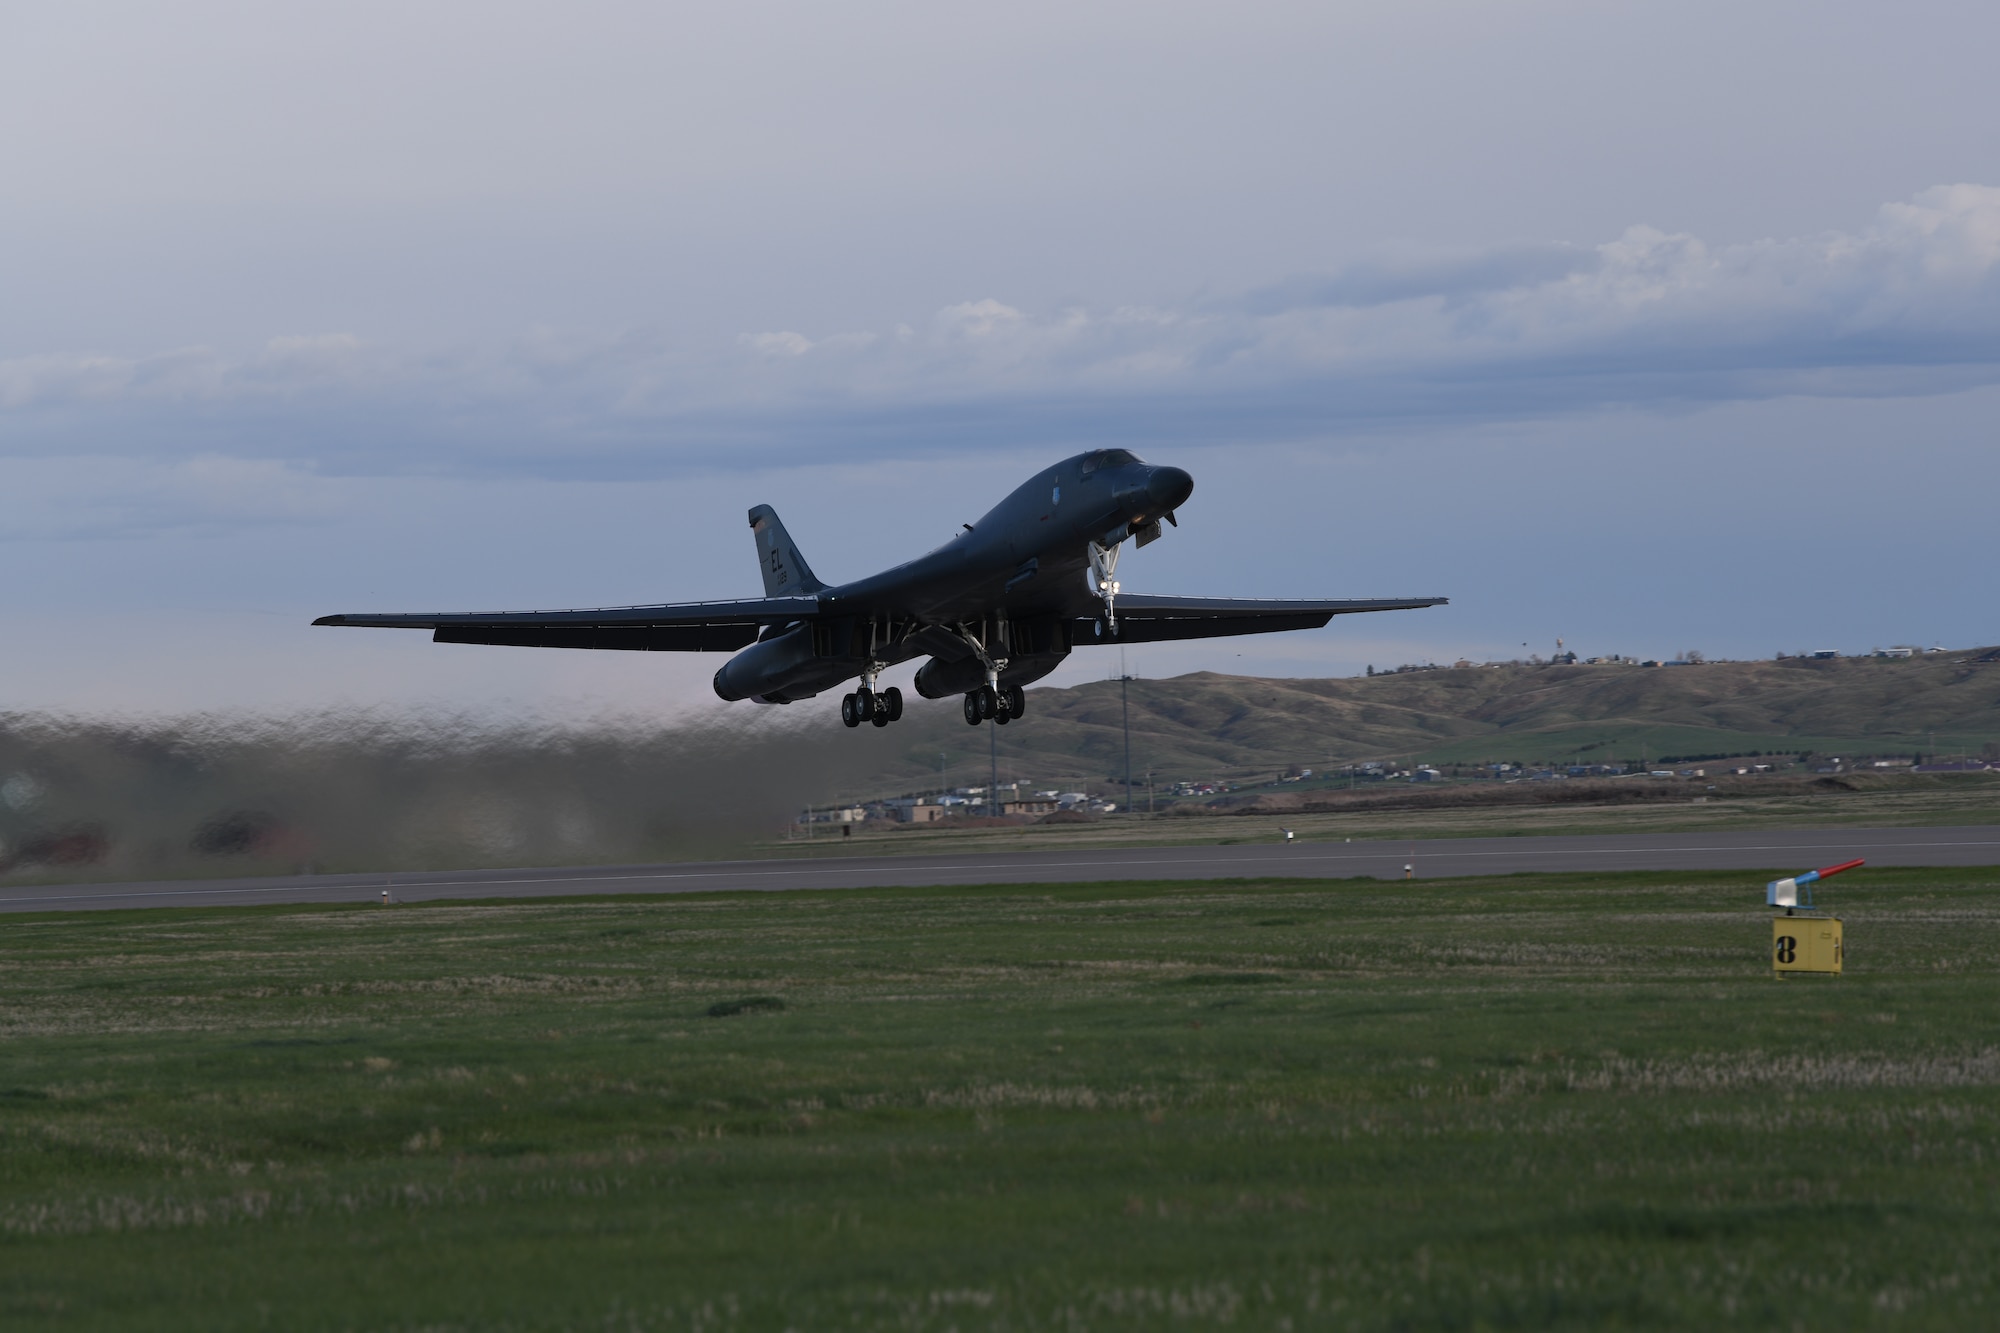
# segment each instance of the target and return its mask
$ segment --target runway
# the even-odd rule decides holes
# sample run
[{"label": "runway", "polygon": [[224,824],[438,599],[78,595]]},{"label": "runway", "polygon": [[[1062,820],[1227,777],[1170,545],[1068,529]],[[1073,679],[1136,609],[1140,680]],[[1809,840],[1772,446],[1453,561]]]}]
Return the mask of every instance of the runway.
[{"label": "runway", "polygon": [[1553,871],[1726,870],[1787,873],[1861,856],[1876,866],[2000,866],[2000,825],[1947,828],[1765,830],[1704,833],[1282,843],[890,856],[824,854],[816,857],[648,865],[27,886],[0,889],[0,912],[242,905],[381,902],[384,892],[403,903],[456,899],[519,899],[584,895],[852,889],[870,887],[1260,878],[1401,878],[1407,864],[1417,879]]}]

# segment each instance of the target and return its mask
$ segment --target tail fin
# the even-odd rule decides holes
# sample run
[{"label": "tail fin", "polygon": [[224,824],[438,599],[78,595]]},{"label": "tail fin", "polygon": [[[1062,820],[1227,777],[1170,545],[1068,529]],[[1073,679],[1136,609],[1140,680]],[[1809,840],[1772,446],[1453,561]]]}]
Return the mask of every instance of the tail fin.
[{"label": "tail fin", "polygon": [[817,593],[826,586],[811,571],[773,509],[767,505],[759,505],[749,510],[749,522],[754,534],[766,595],[772,597]]}]

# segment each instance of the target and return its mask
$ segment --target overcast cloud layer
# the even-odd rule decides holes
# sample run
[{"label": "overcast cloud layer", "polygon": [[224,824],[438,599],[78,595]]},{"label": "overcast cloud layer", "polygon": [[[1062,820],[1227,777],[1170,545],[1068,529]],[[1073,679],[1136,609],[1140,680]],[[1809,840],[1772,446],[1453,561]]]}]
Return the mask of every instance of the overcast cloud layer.
[{"label": "overcast cloud layer", "polygon": [[1128,562],[1127,587],[1193,593],[1453,596],[1452,608],[1263,641],[1153,649],[1140,668],[1323,672],[1570,643],[1644,654],[1994,640],[1979,498],[2000,489],[2000,115],[1991,74],[2000,10],[1954,2],[1477,0],[1347,3],[852,4],[372,3],[308,9],[208,0],[173,6],[84,0],[0,17],[0,537],[10,634],[0,641],[0,703],[131,708],[428,699],[703,707],[713,659],[440,649],[408,637],[304,630],[324,611],[606,604],[754,593],[742,511],[777,502],[823,574],[855,576],[925,549],[1050,458],[1111,442],[1190,466],[1198,485],[1181,531]]},{"label": "overcast cloud layer", "polygon": [[2000,188],[1959,183],[1885,206],[1868,229],[1721,246],[1639,225],[1597,246],[1500,250],[1423,264],[1369,264],[1182,306],[1027,311],[988,295],[885,330],[746,332],[697,351],[663,348],[641,331],[521,338],[498,347],[406,355],[341,332],[277,337],[247,358],[194,347],[139,357],[51,354],[0,361],[0,396],[16,456],[68,451],[84,439],[116,439],[118,453],[279,458],[338,472],[646,477],[714,466],[716,449],[755,446],[764,460],[813,459],[831,446],[851,460],[1035,442],[1269,443],[1404,419],[1488,421],[1604,408],[1751,400],[1790,395],[1920,395],[1991,383],[2000,372]]}]

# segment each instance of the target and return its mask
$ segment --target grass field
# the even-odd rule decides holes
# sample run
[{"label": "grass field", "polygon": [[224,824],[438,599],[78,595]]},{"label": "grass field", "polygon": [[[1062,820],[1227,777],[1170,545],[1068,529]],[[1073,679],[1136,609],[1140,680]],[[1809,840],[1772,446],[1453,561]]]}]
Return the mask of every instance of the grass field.
[{"label": "grass field", "polygon": [[1848,925],[1848,975],[1773,982],[1755,875],[1689,875],[1003,888],[386,908],[151,912],[9,918],[0,937],[0,1316],[5,1328],[430,1329],[1816,1328],[1989,1326],[2000,1304],[2000,871],[1870,871],[1828,886]]}]

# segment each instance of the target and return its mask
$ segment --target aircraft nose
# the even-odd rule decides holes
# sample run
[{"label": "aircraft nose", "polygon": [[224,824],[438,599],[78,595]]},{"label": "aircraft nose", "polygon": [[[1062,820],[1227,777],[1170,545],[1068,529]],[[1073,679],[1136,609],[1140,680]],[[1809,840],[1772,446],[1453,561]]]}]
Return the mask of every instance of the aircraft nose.
[{"label": "aircraft nose", "polygon": [[1188,500],[1193,488],[1193,480],[1189,472],[1175,467],[1164,466],[1153,468],[1147,480],[1147,491],[1154,505],[1160,510],[1170,512],[1176,509]]}]

